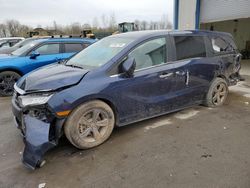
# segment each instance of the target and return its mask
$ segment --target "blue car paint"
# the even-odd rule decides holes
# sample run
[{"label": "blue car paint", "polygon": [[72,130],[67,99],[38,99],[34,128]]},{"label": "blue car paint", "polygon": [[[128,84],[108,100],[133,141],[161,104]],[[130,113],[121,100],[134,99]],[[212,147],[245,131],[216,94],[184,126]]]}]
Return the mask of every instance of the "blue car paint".
[{"label": "blue car paint", "polygon": [[22,75],[24,75],[36,69],[49,64],[57,62],[61,60],[67,59],[74,55],[76,53],[60,53],[48,55],[40,55],[35,58],[36,59],[31,59],[29,54],[28,53],[32,51],[42,44],[55,43],[68,43],[66,42],[73,43],[73,42],[82,43],[93,44],[96,40],[92,39],[82,38],[57,38],[59,39],[54,38],[50,38],[48,39],[38,39],[36,45],[23,54],[19,56],[11,55],[0,55],[0,72],[7,71],[5,70],[17,72]]},{"label": "blue car paint", "polygon": [[[51,91],[55,92],[44,108],[48,110],[53,119],[50,123],[50,131],[35,133],[31,131],[37,138],[49,138],[42,144],[49,145],[56,143],[57,144],[60,137],[63,133],[62,127],[66,118],[58,117],[55,113],[68,110],[71,111],[84,102],[95,99],[99,99],[110,105],[115,114],[116,126],[123,126],[138,121],[161,115],[191,106],[202,103],[212,81],[215,77],[222,77],[230,84],[230,76],[234,73],[232,67],[234,64],[228,61],[236,54],[230,54],[222,57],[211,56],[208,52],[206,58],[196,58],[176,61],[174,55],[169,54],[168,63],[159,65],[141,70],[135,71],[132,77],[125,77],[121,74],[116,74],[112,72],[118,63],[133,49],[144,41],[161,36],[171,39],[171,35],[177,34],[184,35],[197,34],[206,36],[220,34],[222,33],[202,31],[171,32],[163,31],[154,32],[145,32],[129,45],[108,62],[99,68],[90,71],[67,66],[59,64],[52,65],[33,72],[24,77],[17,83],[17,87],[27,94],[34,92]],[[38,146],[35,139],[29,139],[26,143],[26,151],[23,162],[30,167],[35,168],[38,162],[43,159],[43,155],[50,147],[43,148],[41,145]],[[20,119],[21,114],[27,110],[17,106],[16,96],[12,100],[14,117],[16,117],[18,127],[21,128]],[[41,121],[37,123],[28,114],[26,118],[33,124],[39,127],[48,124]],[[159,78],[169,73],[174,74],[170,77]],[[170,53],[174,53],[170,49]],[[37,81],[33,81],[36,77]],[[134,35],[128,33],[127,35]]]}]

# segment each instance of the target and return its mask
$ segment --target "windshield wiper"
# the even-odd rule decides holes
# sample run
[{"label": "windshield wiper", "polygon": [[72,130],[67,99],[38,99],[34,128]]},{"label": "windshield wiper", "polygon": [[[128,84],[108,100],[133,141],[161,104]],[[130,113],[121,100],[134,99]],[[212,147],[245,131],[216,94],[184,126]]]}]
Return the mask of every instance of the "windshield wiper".
[{"label": "windshield wiper", "polygon": [[64,64],[65,65],[66,64],[68,60],[65,59],[63,60],[58,61],[58,64]]},{"label": "windshield wiper", "polygon": [[65,66],[69,66],[75,68],[77,68],[84,69],[84,68],[78,65],[72,64],[65,64]]}]

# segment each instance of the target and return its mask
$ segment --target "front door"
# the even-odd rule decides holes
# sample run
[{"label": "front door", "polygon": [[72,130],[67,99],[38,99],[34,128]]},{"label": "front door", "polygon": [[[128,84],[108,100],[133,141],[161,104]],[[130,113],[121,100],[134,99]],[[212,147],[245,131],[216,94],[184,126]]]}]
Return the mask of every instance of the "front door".
[{"label": "front door", "polygon": [[118,104],[117,105],[120,117],[120,124],[124,124],[135,121],[144,119],[166,113],[167,112],[173,110],[173,106],[177,103],[180,96],[176,94],[176,90],[180,84],[185,85],[185,81],[182,77],[186,75],[178,75],[180,68],[178,68],[173,64],[167,62],[166,38],[157,38],[146,42],[140,45],[127,55],[130,58],[135,58],[136,64],[136,69],[132,78],[126,78],[119,76],[113,77],[112,84],[113,96],[116,100]]}]

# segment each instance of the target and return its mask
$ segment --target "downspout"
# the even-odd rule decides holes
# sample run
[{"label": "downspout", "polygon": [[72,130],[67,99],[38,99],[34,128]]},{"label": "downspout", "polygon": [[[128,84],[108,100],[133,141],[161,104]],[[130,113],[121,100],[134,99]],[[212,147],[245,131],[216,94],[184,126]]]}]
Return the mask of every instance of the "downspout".
[{"label": "downspout", "polygon": [[174,25],[174,29],[177,30],[178,28],[179,13],[179,0],[175,0],[174,3],[174,21],[173,19]]},{"label": "downspout", "polygon": [[195,20],[195,29],[199,29],[200,27],[200,8],[201,0],[196,0],[196,5]]}]

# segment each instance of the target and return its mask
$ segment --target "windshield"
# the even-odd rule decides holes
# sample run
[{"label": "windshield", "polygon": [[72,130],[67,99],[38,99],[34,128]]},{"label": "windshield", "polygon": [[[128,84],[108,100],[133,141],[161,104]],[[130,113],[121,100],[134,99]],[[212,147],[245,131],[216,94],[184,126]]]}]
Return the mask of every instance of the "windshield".
[{"label": "windshield", "polygon": [[1,46],[5,43],[7,42],[4,40],[0,40],[0,46]]},{"label": "windshield", "polygon": [[66,64],[66,65],[71,66],[76,66],[88,69],[93,69],[101,66],[108,62],[110,60],[128,45],[134,39],[127,38],[123,38],[109,37],[101,40],[91,45],[76,55],[71,58]]},{"label": "windshield", "polygon": [[34,40],[36,39],[31,38],[27,38],[29,39],[26,39],[15,44],[13,47],[18,47],[18,48],[23,46],[33,41]]},{"label": "windshield", "polygon": [[33,41],[29,43],[11,53],[12,55],[19,56],[28,51],[32,48],[39,43],[41,42],[39,41]]}]

